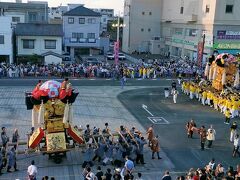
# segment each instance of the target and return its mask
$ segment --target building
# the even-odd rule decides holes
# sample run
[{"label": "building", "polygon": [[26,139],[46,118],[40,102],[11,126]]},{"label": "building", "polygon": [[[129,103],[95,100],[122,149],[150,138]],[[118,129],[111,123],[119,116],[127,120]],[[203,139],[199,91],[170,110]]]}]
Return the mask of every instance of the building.
[{"label": "building", "polygon": [[[205,40],[204,57],[208,56],[211,53],[216,49],[220,53],[224,52],[235,53],[239,51],[240,47],[240,17],[238,11],[240,7],[240,0],[215,0],[211,1],[207,0],[159,0],[157,1],[151,0],[151,4],[149,1],[137,1],[137,6],[135,0],[125,0],[125,13],[124,20],[127,27],[124,34],[124,38],[127,46],[122,49],[127,52],[140,51],[136,46],[143,46],[143,41],[148,41],[148,47],[151,50],[154,43],[158,43],[159,51],[158,53],[165,53],[170,52],[171,55],[178,56],[186,56],[192,59],[196,59],[199,45],[202,40],[205,35]],[[160,7],[161,15],[151,19],[156,19],[155,23],[160,20],[160,31],[157,36],[150,37],[147,39],[138,35],[138,29],[133,29],[139,21],[139,17],[134,16],[134,9],[140,9],[138,13],[141,18],[145,16],[140,16],[140,11],[147,11],[148,3],[155,7]],[[149,26],[149,22],[145,21],[142,21],[141,27]],[[154,32],[158,32],[159,28],[155,28]],[[139,39],[137,43],[134,39]],[[156,52],[156,48],[154,48]]]},{"label": "building", "polygon": [[38,2],[32,1],[27,2],[29,3],[25,3],[17,2],[19,3],[7,2],[0,2],[0,16],[8,16],[12,18],[12,22],[15,23],[20,23],[18,22],[25,23],[47,23],[48,21],[48,4],[47,2],[37,1]]},{"label": "building", "polygon": [[50,24],[62,24],[63,22],[62,23],[62,18],[63,14],[79,6],[85,6],[82,4],[67,4],[67,6],[63,6],[61,5],[57,7],[49,7],[48,10],[48,14],[49,20],[48,20]]},{"label": "building", "polygon": [[16,32],[17,54],[18,58],[25,56],[24,57],[35,55],[45,57],[45,64],[52,63],[57,63],[62,62],[62,40],[63,34],[62,25],[54,24],[40,24],[34,23],[36,24],[30,23],[18,23],[16,27]]},{"label": "building", "polygon": [[154,37],[159,37],[160,35],[160,26],[161,8],[161,4],[159,0],[125,0],[124,7],[124,22],[125,26],[123,29],[123,36],[122,49],[123,51],[128,53],[132,53],[136,51],[141,52],[147,52],[150,50],[149,47],[150,40]]},{"label": "building", "polygon": [[11,24],[12,20],[11,17],[1,16],[0,17],[0,51],[0,62],[14,63],[13,62],[13,53],[12,36],[12,31]]},{"label": "building", "polygon": [[[0,2],[0,17],[6,17],[10,18],[11,21],[10,26],[12,28],[8,28],[8,24],[7,27],[1,26],[1,29],[6,30],[6,28],[10,31],[8,32],[4,32],[8,34],[8,41],[5,41],[5,43],[9,43],[13,46],[12,47],[7,49],[11,50],[10,63],[12,63],[15,61],[16,53],[16,45],[14,31],[15,33],[15,28],[17,23],[47,23],[48,21],[48,15],[47,11],[48,7],[48,3],[47,2],[37,1],[38,2],[32,1],[27,2],[29,3],[24,3],[23,4],[21,0],[16,0],[16,3],[12,2]],[[11,34],[11,37],[9,37],[9,34]],[[9,47],[8,44],[7,47]]]},{"label": "building", "polygon": [[114,14],[114,9],[91,9],[94,11],[101,14],[101,18],[100,31],[101,33],[106,32],[107,32],[107,28],[108,24],[114,20],[115,19]]},{"label": "building", "polygon": [[95,54],[102,53],[108,51],[109,44],[109,40],[106,38],[101,38],[100,35],[100,23],[101,15],[98,13],[93,11],[93,10],[86,8],[83,6],[79,6],[63,14],[63,24],[64,38],[64,42],[65,52],[71,53],[70,54],[71,58],[74,59],[75,55],[86,54]]}]

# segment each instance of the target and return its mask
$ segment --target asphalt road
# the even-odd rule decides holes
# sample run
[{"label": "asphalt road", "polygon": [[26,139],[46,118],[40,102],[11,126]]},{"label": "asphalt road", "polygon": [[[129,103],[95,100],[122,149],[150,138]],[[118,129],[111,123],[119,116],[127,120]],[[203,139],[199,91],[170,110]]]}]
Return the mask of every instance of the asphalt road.
[{"label": "asphalt road", "polygon": [[[203,106],[195,100],[190,100],[186,95],[180,94],[177,100],[177,104],[173,104],[172,97],[168,99],[164,99],[164,90],[163,86],[158,88],[148,88],[126,91],[118,95],[118,98],[123,104],[138,120],[146,129],[150,124],[154,124],[148,119],[151,117],[162,117],[170,124],[167,124],[159,118],[152,118],[153,120],[164,124],[158,124],[154,125],[155,133],[159,135],[161,148],[176,167],[172,171],[185,171],[192,167],[198,168],[199,167],[204,167],[213,157],[216,159],[216,163],[222,163],[226,168],[231,165],[236,168],[236,164],[240,162],[238,158],[232,158],[233,145],[229,142],[230,130],[230,126],[223,124],[224,116],[220,113],[207,106]],[[191,117],[195,120],[198,127],[204,124],[207,129],[212,124],[216,131],[216,141],[213,142],[213,148],[202,151],[200,149],[200,144],[199,135],[195,134],[193,139],[188,139],[185,130],[185,124]],[[145,105],[143,110],[143,104]]]},{"label": "asphalt road", "polygon": [[[71,82],[73,86],[120,86],[120,80],[106,79],[84,79],[70,78],[70,82]],[[42,79],[43,81],[51,79],[58,80],[56,81],[62,82],[63,80],[64,79],[52,78],[46,78],[40,77],[38,78],[26,78],[22,79],[18,78],[8,79],[9,78],[1,79],[0,80],[0,86],[30,86],[34,87],[37,83],[39,79]],[[142,79],[128,79],[126,83],[126,86],[170,86],[172,80],[170,79],[148,79],[150,80],[146,79],[144,80]]]}]

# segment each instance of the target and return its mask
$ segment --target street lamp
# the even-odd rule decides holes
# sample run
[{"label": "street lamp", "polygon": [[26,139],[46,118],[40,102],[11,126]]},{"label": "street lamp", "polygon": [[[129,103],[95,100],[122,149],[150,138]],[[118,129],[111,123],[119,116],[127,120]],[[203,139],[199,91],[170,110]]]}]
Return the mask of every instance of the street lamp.
[{"label": "street lamp", "polygon": [[114,44],[114,49],[115,61],[115,65],[119,64],[118,63],[119,57],[118,58],[119,48],[119,43],[120,45],[119,40],[120,28],[125,27],[125,24],[120,24],[120,16],[119,14],[117,24],[112,24],[112,27],[116,27],[117,29],[117,39],[115,43]]}]

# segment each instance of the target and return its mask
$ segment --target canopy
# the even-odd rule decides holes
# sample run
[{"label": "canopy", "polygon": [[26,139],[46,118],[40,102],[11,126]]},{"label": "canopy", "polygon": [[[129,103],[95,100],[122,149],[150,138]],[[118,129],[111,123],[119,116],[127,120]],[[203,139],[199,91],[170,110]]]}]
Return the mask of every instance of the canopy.
[{"label": "canopy", "polygon": [[45,92],[49,94],[47,95],[51,98],[57,97],[59,95],[59,91],[58,91],[61,85],[61,83],[57,81],[53,80],[48,80],[50,81],[47,81],[41,85],[40,90],[44,91]]}]

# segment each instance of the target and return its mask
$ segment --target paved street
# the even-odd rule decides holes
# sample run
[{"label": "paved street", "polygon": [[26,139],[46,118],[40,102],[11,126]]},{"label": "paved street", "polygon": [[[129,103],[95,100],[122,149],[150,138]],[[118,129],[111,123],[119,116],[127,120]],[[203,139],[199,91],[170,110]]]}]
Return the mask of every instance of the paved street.
[{"label": "paved street", "polygon": [[[231,158],[233,146],[229,141],[230,131],[230,127],[224,124],[225,117],[208,106],[202,106],[199,102],[191,100],[185,95],[181,94],[179,95],[177,104],[173,104],[172,97],[165,99],[163,94],[164,88],[161,87],[157,88],[149,88],[127,91],[124,92],[118,96],[119,99],[125,106],[138,120],[146,129],[152,122],[149,120],[155,120],[154,123],[160,123],[153,126],[160,138],[162,151],[163,150],[174,165],[174,171],[183,171],[192,167],[201,167],[205,165],[214,157],[218,163],[222,163],[226,167],[231,166],[236,167],[236,164],[239,163],[239,158]],[[207,149],[204,151],[200,151],[200,141],[199,136],[195,133],[193,139],[188,139],[185,130],[185,124],[190,118],[194,119],[198,127],[204,125],[208,129],[211,123],[216,131],[216,140],[212,149]],[[143,103],[147,107],[147,111],[142,108]]]},{"label": "paved street", "polygon": [[[185,95],[180,95],[178,104],[173,105],[172,99],[165,100],[163,97],[163,88],[172,82],[169,80],[130,80],[123,91],[119,86],[119,82],[110,81],[114,84],[109,84],[109,80],[72,80],[75,88],[79,91],[79,95],[74,105],[74,124],[84,126],[89,123],[91,127],[95,126],[103,128],[105,122],[109,122],[110,126],[113,130],[122,125],[129,127],[134,126],[143,132],[152,122],[148,119],[151,115],[141,107],[143,104],[147,106],[147,109],[153,116],[162,117],[167,120],[170,124],[155,125],[155,128],[160,137],[162,160],[152,160],[149,149],[146,147],[145,151],[146,165],[136,167],[136,172],[142,172],[144,179],[154,180],[159,178],[167,168],[175,176],[179,173],[183,173],[191,167],[198,167],[204,165],[214,156],[217,162],[221,162],[225,165],[236,165],[238,159],[231,159],[232,146],[227,140],[229,136],[229,128],[223,122],[223,116],[208,107],[203,107],[197,102],[191,102]],[[15,127],[19,128],[21,139],[26,140],[25,134],[30,130],[31,124],[31,111],[27,111],[24,102],[24,92],[32,90],[36,80],[0,80],[1,84],[0,91],[0,124],[7,127],[8,134],[10,137]],[[0,179],[25,179],[26,175],[26,169],[32,159],[35,159],[36,163],[39,168],[38,178],[45,175],[54,176],[58,179],[68,179],[73,180],[78,179],[82,179],[81,175],[82,154],[79,148],[67,154],[67,158],[59,165],[47,159],[49,157],[36,154],[24,155],[19,155],[18,160],[19,172],[8,174],[5,173]],[[199,140],[197,136],[193,139],[187,139],[185,132],[185,122],[191,117],[195,118],[198,126],[203,125],[213,124],[217,132],[217,139],[212,150],[200,151]],[[98,86],[92,86],[95,82]],[[9,85],[3,87],[4,83]],[[151,118],[153,121],[158,119]]]}]

